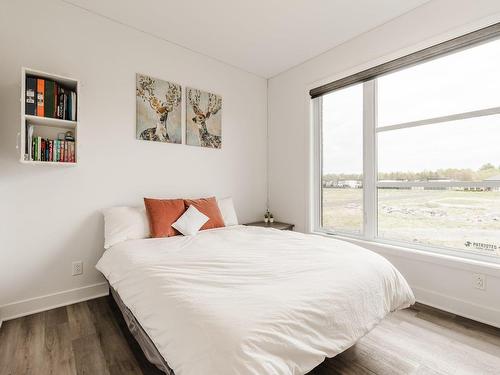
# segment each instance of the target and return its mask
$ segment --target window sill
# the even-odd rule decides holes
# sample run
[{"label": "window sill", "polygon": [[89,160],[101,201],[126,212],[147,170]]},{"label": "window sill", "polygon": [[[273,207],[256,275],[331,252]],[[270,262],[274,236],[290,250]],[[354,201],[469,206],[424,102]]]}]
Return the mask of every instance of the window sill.
[{"label": "window sill", "polygon": [[495,277],[499,277],[500,263],[472,259],[440,253],[432,251],[425,251],[403,246],[390,244],[374,240],[373,241],[342,235],[324,233],[326,232],[313,231],[312,234],[345,241],[353,243],[383,255],[392,256],[415,260],[420,262],[443,265],[444,266],[459,269],[475,272],[480,272],[488,274]]}]

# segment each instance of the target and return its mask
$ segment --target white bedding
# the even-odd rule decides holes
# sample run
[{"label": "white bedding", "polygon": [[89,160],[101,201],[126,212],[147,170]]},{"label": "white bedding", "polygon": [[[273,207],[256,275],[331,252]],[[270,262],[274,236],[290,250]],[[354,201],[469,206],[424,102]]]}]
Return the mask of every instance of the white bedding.
[{"label": "white bedding", "polygon": [[114,245],[106,251],[96,266],[106,277],[147,333],[176,375],[223,374],[304,374],[322,362],[325,357],[332,357],[349,347],[376,325],[388,312],[407,307],[414,303],[414,296],[405,279],[389,262],[379,255],[347,242],[311,235],[253,227],[236,226],[199,232],[196,236],[133,240]]}]

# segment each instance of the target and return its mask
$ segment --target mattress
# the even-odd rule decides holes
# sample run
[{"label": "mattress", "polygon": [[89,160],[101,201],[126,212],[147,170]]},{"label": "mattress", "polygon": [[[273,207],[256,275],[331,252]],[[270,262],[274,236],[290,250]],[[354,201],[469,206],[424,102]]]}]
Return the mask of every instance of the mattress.
[{"label": "mattress", "polygon": [[110,292],[120,311],[127,325],[129,331],[137,342],[148,361],[154,365],[159,369],[168,375],[174,375],[173,371],[169,366],[145,331],[129,309],[123,302],[117,292],[110,285]]},{"label": "mattress", "polygon": [[179,236],[160,239],[132,240],[115,245],[106,251],[97,265],[154,345],[176,375],[193,375],[202,373],[225,374],[305,374],[322,362],[325,357],[332,357],[351,346],[371,329],[391,311],[407,307],[414,303],[414,296],[403,276],[383,257],[353,244],[324,237],[265,228],[237,226],[204,231],[189,237]]}]

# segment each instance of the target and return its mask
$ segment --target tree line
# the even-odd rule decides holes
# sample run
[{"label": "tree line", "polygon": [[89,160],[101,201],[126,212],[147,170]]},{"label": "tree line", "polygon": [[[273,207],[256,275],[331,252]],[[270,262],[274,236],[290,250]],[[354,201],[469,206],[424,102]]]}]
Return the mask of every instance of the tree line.
[{"label": "tree line", "polygon": [[[409,171],[405,172],[400,171],[396,172],[378,172],[378,180],[422,181],[441,179],[445,179],[461,181],[481,181],[496,175],[500,175],[500,165],[496,167],[490,163],[486,163],[477,170],[467,169],[457,169],[453,168],[443,169],[439,169],[434,171],[426,170],[419,172],[413,172]],[[343,174],[329,174],[323,175],[323,182],[329,182],[336,183],[343,180],[362,180],[362,174]]]}]

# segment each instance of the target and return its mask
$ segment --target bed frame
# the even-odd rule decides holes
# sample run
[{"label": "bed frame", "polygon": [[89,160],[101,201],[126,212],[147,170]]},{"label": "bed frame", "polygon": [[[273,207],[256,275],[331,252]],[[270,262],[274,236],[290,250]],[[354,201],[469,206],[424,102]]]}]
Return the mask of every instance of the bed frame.
[{"label": "bed frame", "polygon": [[149,363],[153,365],[163,373],[170,375],[175,375],[173,370],[169,366],[152,341],[127,306],[124,304],[119,295],[108,282],[110,293],[116,305],[124,320],[129,333],[137,343],[145,358]]}]

